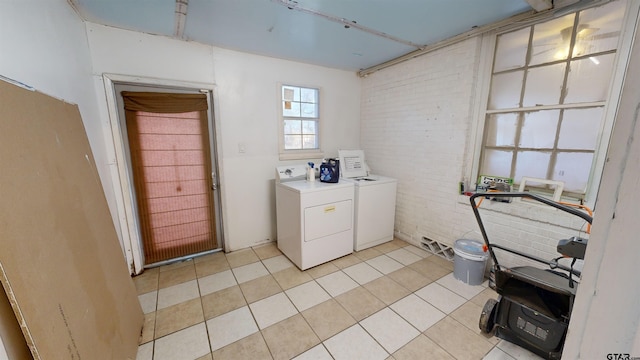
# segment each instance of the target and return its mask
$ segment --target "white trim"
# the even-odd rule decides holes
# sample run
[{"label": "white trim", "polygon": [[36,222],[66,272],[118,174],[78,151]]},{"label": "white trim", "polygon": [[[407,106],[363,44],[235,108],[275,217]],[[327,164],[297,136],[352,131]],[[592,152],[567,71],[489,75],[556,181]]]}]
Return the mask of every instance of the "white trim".
[{"label": "white trim", "polygon": [[476,97],[478,100],[472,114],[471,129],[471,137],[472,145],[469,152],[472,153],[472,158],[467,167],[465,178],[465,189],[473,189],[472,184],[475,184],[479,172],[480,156],[481,152],[485,121],[485,112],[487,108],[491,78],[491,72],[496,41],[496,33],[482,35],[481,44],[481,49],[479,57],[478,75],[476,88],[477,90]]},{"label": "white trim", "polygon": [[601,133],[594,155],[595,159],[590,174],[585,197],[587,201],[588,206],[594,209],[598,194],[613,129],[615,122],[622,93],[623,85],[629,63],[635,32],[636,24],[639,18],[640,6],[640,1],[632,0],[628,0],[622,27],[621,30],[621,35],[615,61],[616,66],[609,87],[609,91],[607,105],[605,108],[605,119],[602,126]]},{"label": "white trim", "polygon": [[[227,251],[226,246],[226,241],[228,233],[228,228],[225,221],[225,212],[227,201],[224,184],[223,159],[222,133],[221,122],[219,118],[220,111],[218,98],[219,100],[218,90],[215,84],[210,84],[209,87],[199,87],[209,91],[209,100],[211,104],[208,110],[210,114],[209,118],[210,140],[211,151],[216,153],[211,155],[215,167],[211,171],[217,171],[218,178],[217,179],[217,199],[215,197],[216,193],[214,191],[214,205],[216,212],[216,234],[218,245],[223,251]],[[220,204],[215,203],[216,199]]]},{"label": "white trim", "polygon": [[546,105],[542,105],[530,107],[513,108],[509,108],[495,109],[486,110],[485,114],[513,113],[514,112],[533,112],[543,110],[571,109],[575,109],[595,107],[602,107],[606,105],[606,101],[599,102],[592,102],[574,103],[568,104]]},{"label": "white trim", "polygon": [[[324,157],[324,153],[322,150],[322,130],[323,124],[322,120],[323,112],[323,105],[324,101],[322,99],[323,95],[322,88],[317,86],[295,84],[295,82],[277,82],[277,89],[278,113],[276,117],[278,120],[278,148],[279,160],[283,161],[286,160],[320,159]],[[284,119],[288,117],[283,116],[283,108],[282,87],[284,86],[312,89],[317,90],[318,118],[309,118],[309,120],[315,119],[317,126],[317,133],[318,149],[298,149],[284,150]]]},{"label": "white trim", "polygon": [[[526,182],[532,182],[555,186],[555,189],[552,198],[553,201],[560,202],[561,198],[564,188],[564,182],[551,180],[534,178],[530,177],[523,176],[520,183],[518,192],[524,192],[526,188]],[[517,198],[517,200],[521,201],[525,198]]]},{"label": "white trim", "polygon": [[125,189],[130,189],[131,185],[128,180],[126,166],[124,143],[121,133],[118,118],[118,111],[114,85],[114,82],[119,80],[106,74],[103,74],[103,80],[111,133],[112,146],[114,150],[116,166],[116,172],[112,172],[112,182],[114,190],[114,194],[121,233],[123,246],[125,251],[127,263],[133,274],[139,274],[143,269],[144,262],[141,244],[133,207],[131,193],[125,193]]},{"label": "white trim", "polygon": [[[215,97],[215,85],[211,84],[170,80],[106,73],[102,75],[103,79],[111,132],[111,144],[107,143],[107,146],[113,146],[116,162],[116,171],[112,173],[115,200],[126,260],[133,274],[138,274],[143,271],[144,263],[144,258],[138,223],[133,204],[132,185],[129,180],[128,172],[126,167],[127,162],[118,113],[115,89],[115,83],[127,83],[141,85],[155,85],[165,87],[200,89],[210,92]],[[215,160],[219,177],[218,182],[222,184],[222,147],[219,139],[215,139],[210,145],[215,147],[217,156]],[[213,136],[221,131],[219,123],[215,118],[217,112],[216,105],[214,100],[212,118],[213,124],[209,124]],[[219,191],[221,203],[219,217],[224,218],[222,212],[225,207],[225,197],[222,190],[222,186],[219,186]],[[222,220],[222,241],[225,237],[226,231]],[[220,242],[221,247],[224,242]]]},{"label": "white trim", "polygon": [[297,160],[316,159],[320,159],[324,157],[324,152],[319,150],[313,149],[315,150],[286,150],[286,152],[279,154],[279,160]]}]

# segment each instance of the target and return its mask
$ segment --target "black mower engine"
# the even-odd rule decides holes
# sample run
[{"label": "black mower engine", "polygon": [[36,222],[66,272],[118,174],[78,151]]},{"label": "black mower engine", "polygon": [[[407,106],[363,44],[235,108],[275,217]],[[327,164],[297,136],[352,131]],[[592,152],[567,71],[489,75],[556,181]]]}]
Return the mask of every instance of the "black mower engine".
[{"label": "black mower engine", "polygon": [[[558,241],[556,250],[562,256],[549,260],[498,244],[491,243],[478,210],[479,205],[474,199],[488,196],[500,198],[525,198],[542,203],[585,220],[588,224],[592,224],[592,216],[574,208],[531,193],[522,192],[516,193],[474,193],[470,198],[471,205],[487,248],[493,261],[493,265],[491,269],[489,285],[499,295],[497,299],[488,299],[482,311],[479,321],[479,328],[483,333],[490,334],[495,330],[494,335],[529,350],[543,358],[557,360],[562,358],[562,352],[578,284],[574,280],[574,276],[580,277],[580,272],[573,269],[578,259],[584,261],[588,240],[577,236]],[[528,265],[507,267],[500,264],[494,250],[503,251],[551,267],[547,270],[541,266]],[[559,262],[562,259],[571,259],[570,266]]]}]

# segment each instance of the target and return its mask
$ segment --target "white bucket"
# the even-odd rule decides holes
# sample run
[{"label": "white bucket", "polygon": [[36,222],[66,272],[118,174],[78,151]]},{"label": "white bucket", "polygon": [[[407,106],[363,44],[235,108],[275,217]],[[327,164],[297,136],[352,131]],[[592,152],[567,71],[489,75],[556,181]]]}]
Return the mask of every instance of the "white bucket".
[{"label": "white bucket", "polygon": [[459,280],[471,285],[479,285],[483,283],[487,260],[489,254],[483,251],[483,244],[477,240],[463,239],[459,239],[455,241],[453,249],[454,251],[454,277]]}]

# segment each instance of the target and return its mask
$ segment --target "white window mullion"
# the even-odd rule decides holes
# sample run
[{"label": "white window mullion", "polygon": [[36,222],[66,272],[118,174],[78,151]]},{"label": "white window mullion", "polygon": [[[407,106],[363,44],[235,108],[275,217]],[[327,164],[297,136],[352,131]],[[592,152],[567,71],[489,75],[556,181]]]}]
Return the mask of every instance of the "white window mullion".
[{"label": "white window mullion", "polygon": [[320,137],[319,133],[320,123],[320,90],[316,88],[279,84],[280,119],[279,130],[279,148],[280,160],[303,159],[309,159],[322,157],[322,153],[320,149]]},{"label": "white window mullion", "polygon": [[[624,36],[617,42],[610,41],[620,34],[632,34],[630,22],[621,20],[625,4],[635,23],[638,12],[638,4],[631,5],[621,0],[494,36],[488,35],[483,38],[483,46],[487,46],[480,68],[479,82],[483,100],[476,110],[477,118],[482,120],[476,127],[477,152],[473,156],[473,163],[468,180],[471,184],[478,174],[520,178],[534,172],[540,178],[566,181],[569,195],[589,200],[594,200],[602,167],[615,110],[611,105],[616,104],[623,77],[621,55],[627,60],[630,40]],[[514,114],[518,120],[513,135],[512,146],[505,146],[504,131],[494,126],[515,126],[507,122],[495,120],[495,115]],[[510,172],[503,166],[491,165],[488,161],[492,158],[511,162]],[[600,114],[601,127],[595,128],[593,109],[607,109]],[[487,174],[485,169],[501,169],[502,174]],[[495,151],[512,151],[512,156],[508,158]],[[502,146],[497,146],[488,140],[501,138]],[[580,128],[579,117],[585,115],[584,127]],[[616,42],[620,49],[626,49],[624,55],[615,47]],[[488,128],[486,123],[494,118],[492,127]],[[540,112],[549,112],[542,117],[535,114]],[[537,55],[535,62],[529,63],[533,55]],[[578,131],[586,137],[581,139],[577,134]],[[567,118],[568,111],[572,112],[571,119]],[[620,29],[621,24],[626,24],[626,28]],[[492,66],[500,60],[500,66]],[[548,141],[540,140],[548,135]],[[556,116],[549,111],[557,110]],[[492,130],[490,137],[485,133]],[[484,74],[482,68],[488,69]]]}]

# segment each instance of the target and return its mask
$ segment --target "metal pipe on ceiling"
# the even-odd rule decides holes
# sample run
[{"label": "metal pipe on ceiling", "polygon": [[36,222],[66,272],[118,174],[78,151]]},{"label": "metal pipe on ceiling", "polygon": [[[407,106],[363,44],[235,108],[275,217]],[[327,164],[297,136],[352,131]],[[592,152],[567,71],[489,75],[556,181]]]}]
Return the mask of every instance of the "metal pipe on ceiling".
[{"label": "metal pipe on ceiling", "polygon": [[361,77],[365,77],[380,70],[412,59],[431,52],[470,38],[476,36],[516,23],[521,23],[525,21],[530,21],[535,18],[540,18],[543,13],[536,13],[532,10],[527,12],[516,15],[501,21],[496,22],[491,24],[474,28],[469,31],[424,47],[401,56],[371,67],[358,71],[358,75]]},{"label": "metal pipe on ceiling", "polygon": [[175,15],[175,20],[174,34],[176,38],[182,39],[184,36],[184,32],[186,24],[186,20],[188,7],[188,0],[176,0]]},{"label": "metal pipe on ceiling", "polygon": [[357,21],[338,17],[318,11],[300,6],[296,0],[271,0],[275,3],[286,7],[291,10],[294,10],[323,18],[330,21],[341,24],[346,28],[354,28],[367,33],[403,44],[417,49],[421,49],[425,47],[424,45],[414,43],[374,29],[358,24]]}]

